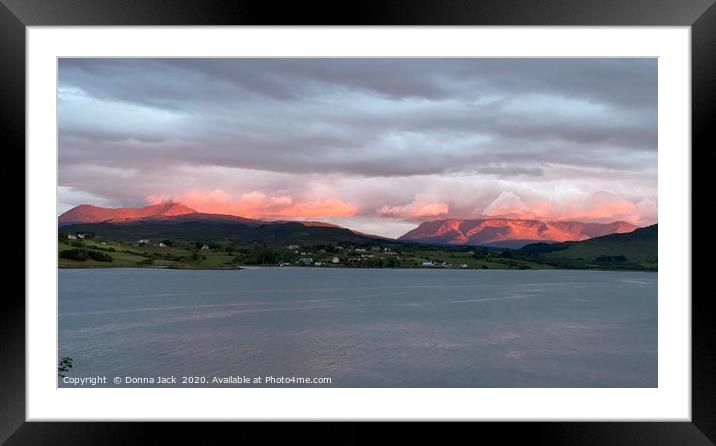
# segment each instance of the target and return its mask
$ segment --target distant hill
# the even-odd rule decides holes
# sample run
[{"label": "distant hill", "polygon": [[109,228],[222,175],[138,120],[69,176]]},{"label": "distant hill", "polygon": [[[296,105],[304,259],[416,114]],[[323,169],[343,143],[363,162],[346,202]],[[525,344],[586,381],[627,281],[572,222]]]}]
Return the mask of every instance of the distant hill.
[{"label": "distant hill", "polygon": [[358,243],[367,243],[377,238],[357,234],[347,229],[338,227],[306,226],[299,222],[274,224],[270,223],[259,225],[236,223],[190,221],[188,222],[136,222],[121,224],[104,223],[69,225],[62,228],[69,232],[89,232],[112,239],[127,242],[136,241],[141,239],[160,240],[167,239],[183,241],[191,241],[214,242],[223,240],[239,243],[248,243],[257,242],[269,245],[278,245],[295,243],[305,245],[329,244],[345,242]]},{"label": "distant hill", "polygon": [[321,222],[269,221],[254,220],[236,216],[200,213],[178,203],[173,203],[136,208],[107,209],[88,205],[79,206],[59,216],[60,227],[67,233],[91,233],[123,242],[136,242],[140,239],[214,242],[223,240],[241,244],[257,242],[269,245],[292,244],[311,245],[349,243],[368,243],[382,238],[353,231],[339,226]]},{"label": "distant hill", "polygon": [[494,218],[465,220],[461,219],[450,219],[425,222],[402,236],[397,240],[436,244],[459,245],[476,245],[505,248],[518,248],[536,242],[559,242],[589,239],[615,233],[624,233],[633,231],[639,227],[632,224],[621,221],[603,224],[599,223],[565,222],[544,222],[536,220]]},{"label": "distant hill", "polygon": [[247,243],[258,242],[270,245],[294,243],[309,245],[347,242],[356,243],[365,243],[383,238],[361,233],[328,223],[312,221],[264,221],[230,215],[203,213],[198,212],[180,203],[169,202],[138,208],[104,208],[86,204],[78,206],[64,213],[58,217],[59,226],[66,232],[88,232],[119,241],[132,242],[142,239],[194,241],[213,242],[223,240],[239,243]]},{"label": "distant hill", "polygon": [[73,224],[108,223],[118,224],[122,223],[151,222],[166,222],[171,223],[190,222],[219,222],[252,224],[256,225],[265,223],[260,221],[232,215],[200,213],[180,203],[174,202],[168,202],[137,208],[105,208],[87,204],[77,206],[58,216],[58,222],[60,226]]},{"label": "distant hill", "polygon": [[637,229],[630,233],[612,234],[582,241],[546,244],[548,243],[540,243],[527,245],[516,252],[521,255],[539,257],[558,266],[564,266],[569,263],[577,263],[596,267],[615,266],[639,266],[645,269],[657,270],[658,260],[658,225]]}]

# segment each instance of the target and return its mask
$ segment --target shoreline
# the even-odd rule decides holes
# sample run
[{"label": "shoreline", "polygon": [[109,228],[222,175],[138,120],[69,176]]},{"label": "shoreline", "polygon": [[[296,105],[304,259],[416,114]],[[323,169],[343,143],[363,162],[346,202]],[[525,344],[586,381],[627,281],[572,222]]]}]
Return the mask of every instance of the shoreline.
[{"label": "shoreline", "polygon": [[248,270],[262,268],[281,268],[304,269],[348,269],[363,270],[367,269],[380,270],[447,270],[470,271],[585,271],[608,272],[633,272],[658,273],[658,270],[642,269],[606,269],[584,268],[533,268],[529,269],[507,268],[490,268],[486,269],[478,268],[450,268],[406,267],[390,268],[392,267],[362,267],[340,266],[324,266],[320,267],[310,266],[289,266],[267,265],[246,265],[234,267],[191,267],[183,268],[164,266],[120,266],[88,265],[86,266],[58,266],[58,269],[78,270],[93,269],[149,269],[191,271],[225,271]]}]

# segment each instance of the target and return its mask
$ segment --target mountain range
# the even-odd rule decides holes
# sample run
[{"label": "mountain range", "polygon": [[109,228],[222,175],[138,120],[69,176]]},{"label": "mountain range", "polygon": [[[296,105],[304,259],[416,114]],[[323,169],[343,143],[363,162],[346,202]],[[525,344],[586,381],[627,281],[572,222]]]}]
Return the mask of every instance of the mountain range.
[{"label": "mountain range", "polygon": [[107,208],[86,204],[79,205],[60,215],[58,219],[59,225],[108,223],[113,224],[144,222],[183,222],[194,221],[237,223],[255,225],[264,224],[265,222],[232,215],[200,213],[180,203],[172,202],[167,202],[138,208]]},{"label": "mountain range", "polygon": [[222,214],[202,213],[176,202],[168,202],[137,208],[106,208],[85,204],[72,208],[58,217],[59,226],[69,232],[90,232],[120,241],[135,241],[139,239],[168,239],[188,241],[207,241],[228,240],[238,243],[260,242],[270,245],[297,243],[308,245],[339,243],[367,243],[384,238],[355,231],[329,223],[316,221],[293,221],[283,220],[267,221]]},{"label": "mountain range", "polygon": [[623,221],[604,223],[562,222],[545,222],[537,220],[522,219],[487,218],[485,219],[448,219],[425,222],[397,239],[399,240],[433,244],[452,245],[476,245],[507,248],[518,248],[532,243],[543,242],[560,242],[585,240],[610,234],[631,232],[639,227]]},{"label": "mountain range", "polygon": [[[178,202],[167,202],[138,208],[107,208],[84,204],[71,209],[59,216],[58,225],[78,231],[86,231],[126,240],[155,237],[185,239],[228,238],[241,242],[292,243],[356,242],[365,243],[384,238],[355,231],[325,222],[276,220],[267,221],[222,214],[201,213]],[[502,248],[519,248],[532,243],[545,242],[550,243],[585,240],[610,234],[631,232],[639,227],[623,221],[608,223],[556,222],[498,218],[468,220],[450,219],[425,222],[396,240],[406,242],[443,245],[478,245]]]}]

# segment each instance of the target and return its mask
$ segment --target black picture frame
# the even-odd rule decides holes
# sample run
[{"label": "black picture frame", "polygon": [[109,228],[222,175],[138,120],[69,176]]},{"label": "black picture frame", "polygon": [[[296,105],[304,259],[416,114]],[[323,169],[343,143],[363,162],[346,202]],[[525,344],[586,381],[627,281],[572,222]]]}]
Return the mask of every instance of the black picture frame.
[{"label": "black picture frame", "polygon": [[[716,101],[716,7],[713,0],[550,0],[445,0],[441,1],[417,0],[370,1],[349,3],[314,1],[308,2],[234,1],[221,3],[198,0],[145,0],[135,2],[116,0],[0,0],[0,129],[6,154],[19,154],[25,142],[25,33],[28,26],[257,25],[464,25],[629,26],[690,26],[692,33],[692,149],[701,146],[701,151],[714,147],[712,124]],[[7,292],[2,302],[0,334],[3,363],[0,367],[0,442],[10,445],[43,444],[98,445],[169,441],[169,432],[181,439],[179,444],[217,442],[229,431],[233,441],[247,440],[252,433],[272,441],[284,435],[294,441],[303,437],[313,442],[348,443],[373,442],[376,438],[366,423],[339,423],[314,427],[293,423],[285,429],[274,429],[264,424],[203,423],[199,424],[159,423],[54,423],[25,422],[25,306],[20,294]],[[434,436],[442,442],[465,438],[499,438],[502,443],[517,440],[549,444],[707,445],[716,443],[716,326],[709,308],[709,293],[692,295],[692,422],[629,422],[463,423],[442,427],[441,432],[428,432],[423,424],[415,424],[381,435],[382,440],[404,441],[413,436],[426,440]],[[16,164],[7,162],[11,170],[19,170]],[[16,182],[7,191],[17,190]]]}]

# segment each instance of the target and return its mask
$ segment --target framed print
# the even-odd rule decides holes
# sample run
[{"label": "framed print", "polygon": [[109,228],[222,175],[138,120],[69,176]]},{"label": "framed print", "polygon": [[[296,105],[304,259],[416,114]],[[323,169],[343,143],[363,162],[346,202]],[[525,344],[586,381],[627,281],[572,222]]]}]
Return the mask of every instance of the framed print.
[{"label": "framed print", "polygon": [[26,293],[5,310],[2,439],[18,445],[58,438],[75,445],[163,438],[166,425],[139,421],[352,421],[346,442],[366,438],[367,421],[474,421],[459,429],[504,432],[504,422],[518,423],[508,437],[566,444],[713,444],[713,331],[705,298],[692,291],[692,146],[706,145],[711,108],[715,10],[711,2],[665,3],[662,8],[617,5],[607,8],[557,0],[545,8],[524,5],[512,12],[490,5],[386,2],[334,18],[310,14],[317,6],[276,10],[245,3],[204,8],[182,1],[167,11],[151,1],[139,9],[111,8],[101,2],[3,2],[3,129],[14,145],[26,147]]}]

